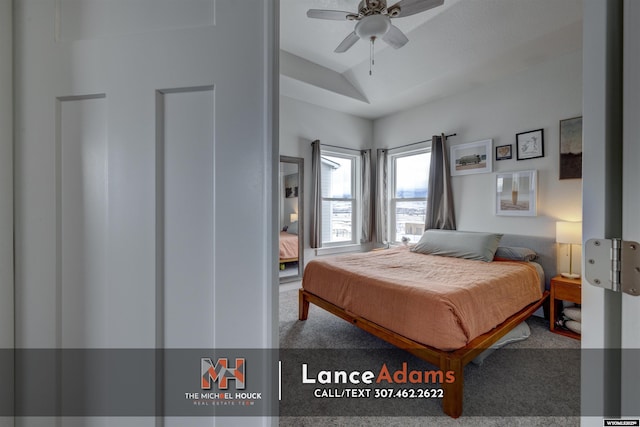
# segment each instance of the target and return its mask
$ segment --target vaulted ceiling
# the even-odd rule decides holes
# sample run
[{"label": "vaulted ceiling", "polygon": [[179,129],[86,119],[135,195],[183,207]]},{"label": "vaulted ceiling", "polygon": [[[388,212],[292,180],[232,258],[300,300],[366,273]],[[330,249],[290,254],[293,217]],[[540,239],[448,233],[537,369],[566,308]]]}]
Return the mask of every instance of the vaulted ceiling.
[{"label": "vaulted ceiling", "polygon": [[[579,50],[582,46],[582,0],[445,0],[442,6],[411,16],[393,19],[393,23],[407,35],[409,42],[400,49],[393,49],[380,40],[375,43],[375,63],[370,76],[370,42],[361,40],[345,53],[334,53],[334,49],[354,28],[355,22],[311,19],[306,16],[307,9],[357,11],[359,0],[281,0],[280,45],[281,93],[286,96],[362,117],[375,119],[493,81],[562,55]],[[397,1],[388,0],[389,7]]]}]

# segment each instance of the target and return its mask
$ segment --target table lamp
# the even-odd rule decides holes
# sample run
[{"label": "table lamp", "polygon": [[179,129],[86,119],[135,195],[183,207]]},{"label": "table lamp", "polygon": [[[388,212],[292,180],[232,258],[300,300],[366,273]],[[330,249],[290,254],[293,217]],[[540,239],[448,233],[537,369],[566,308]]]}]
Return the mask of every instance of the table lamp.
[{"label": "table lamp", "polygon": [[582,244],[582,222],[569,222],[561,221],[556,223],[556,243],[569,244],[569,272],[564,272],[560,274],[564,277],[576,279],[580,277],[580,274],[574,273],[572,270],[572,258],[573,260],[572,247],[575,244]]},{"label": "table lamp", "polygon": [[297,221],[298,219],[298,214],[296,213],[291,213],[290,216],[290,222],[292,223]]}]

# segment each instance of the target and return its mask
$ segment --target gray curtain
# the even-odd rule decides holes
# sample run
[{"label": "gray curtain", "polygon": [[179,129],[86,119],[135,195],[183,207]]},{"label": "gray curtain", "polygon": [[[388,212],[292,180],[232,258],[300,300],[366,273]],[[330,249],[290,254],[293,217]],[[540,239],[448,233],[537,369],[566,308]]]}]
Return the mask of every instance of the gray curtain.
[{"label": "gray curtain", "polygon": [[318,140],[312,142],[312,152],[311,201],[310,241],[310,248],[317,248],[321,247],[321,217],[322,203],[321,180],[321,158],[320,141]]},{"label": "gray curtain", "polygon": [[433,136],[431,148],[431,158],[426,212],[425,229],[445,229],[456,230],[455,216],[451,185],[449,165],[445,141],[447,137],[443,134],[440,136]]},{"label": "gray curtain", "polygon": [[362,220],[361,243],[371,242],[372,238],[373,222],[372,223],[373,216],[371,200],[371,150],[363,150],[361,153],[361,195],[362,199],[361,203],[362,209]]},{"label": "gray curtain", "polygon": [[388,196],[387,192],[388,182],[388,173],[387,150],[378,148],[377,153],[375,200],[376,198],[375,209],[375,221],[376,239],[378,243],[384,244],[388,243],[388,217]]}]

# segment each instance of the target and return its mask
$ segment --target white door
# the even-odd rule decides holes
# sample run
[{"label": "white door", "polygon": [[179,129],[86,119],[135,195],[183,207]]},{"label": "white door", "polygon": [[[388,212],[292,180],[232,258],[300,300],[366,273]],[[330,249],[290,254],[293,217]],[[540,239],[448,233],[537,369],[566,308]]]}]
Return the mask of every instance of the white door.
[{"label": "white door", "polygon": [[[596,238],[621,238],[632,241],[640,241],[640,224],[637,219],[640,208],[640,175],[638,166],[640,162],[640,80],[640,32],[636,23],[640,17],[640,4],[634,0],[619,2],[604,2],[597,0],[584,1],[583,79],[584,84],[583,97],[584,150],[583,165],[583,239]],[[603,426],[603,419],[625,418],[637,420],[640,416],[640,370],[637,365],[640,358],[640,297],[608,291],[585,283],[583,287],[582,384],[582,426]]]},{"label": "white door", "polygon": [[[276,341],[271,303],[277,271],[271,255],[271,236],[273,169],[271,84],[274,79],[271,59],[277,54],[273,36],[275,2],[260,0],[26,0],[14,2],[15,56],[15,300],[16,346],[21,349],[182,349],[273,348]],[[66,388],[86,387],[86,407],[100,403],[102,389],[90,377],[100,366],[82,367],[85,379],[69,378],[58,368],[67,362],[54,359],[50,379],[32,387],[29,367],[18,364],[16,398],[27,406],[64,408],[79,402],[64,402]],[[215,425],[214,418],[118,419],[55,419],[57,425]],[[19,425],[54,425],[50,418],[26,418]],[[146,390],[153,400],[163,384],[149,384]],[[199,383],[200,358],[194,361],[194,390]],[[164,403],[176,390],[164,390]],[[40,415],[28,408],[21,415]]]}]

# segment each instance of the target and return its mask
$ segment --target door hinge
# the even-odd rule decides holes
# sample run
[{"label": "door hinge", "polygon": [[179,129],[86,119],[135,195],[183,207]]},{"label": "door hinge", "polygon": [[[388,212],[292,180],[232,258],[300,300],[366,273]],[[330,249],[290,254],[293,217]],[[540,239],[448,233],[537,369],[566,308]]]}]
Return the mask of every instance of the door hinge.
[{"label": "door hinge", "polygon": [[640,295],[640,244],[633,241],[625,241],[615,238],[613,239],[590,239],[586,242],[585,251],[585,278],[591,285],[611,290],[617,292],[623,292],[635,296]]}]

